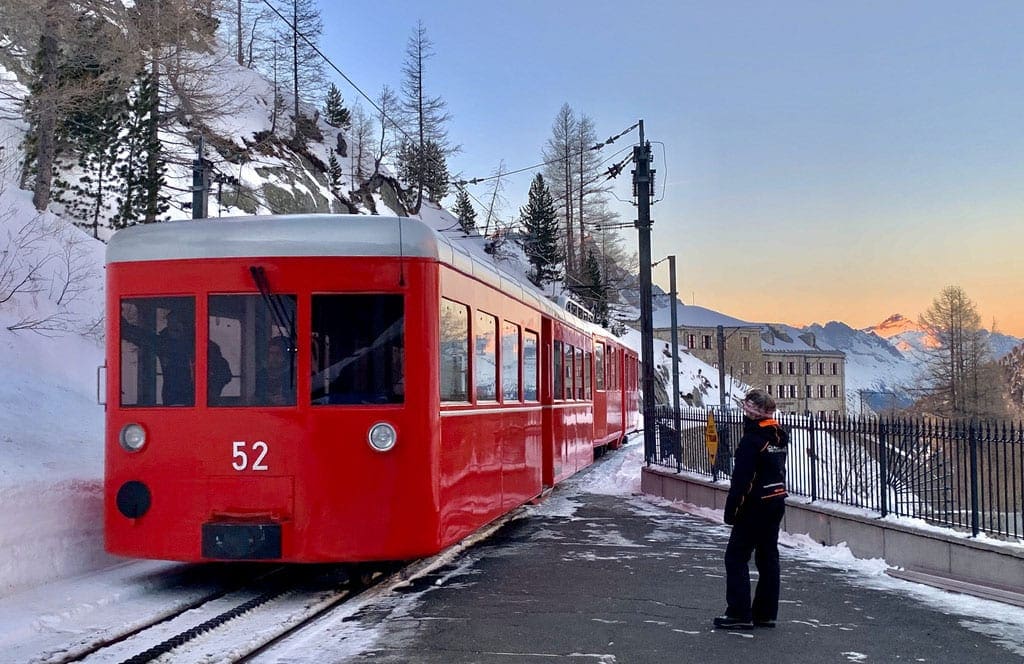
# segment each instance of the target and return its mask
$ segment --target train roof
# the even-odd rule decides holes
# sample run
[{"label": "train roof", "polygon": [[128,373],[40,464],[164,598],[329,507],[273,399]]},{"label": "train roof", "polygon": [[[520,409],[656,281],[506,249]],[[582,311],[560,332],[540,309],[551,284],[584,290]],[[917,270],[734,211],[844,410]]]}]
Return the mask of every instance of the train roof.
[{"label": "train roof", "polygon": [[501,270],[491,262],[475,255],[416,218],[333,214],[297,214],[290,215],[231,217],[134,225],[116,232],[109,241],[106,252],[106,264],[184,259],[283,257],[336,257],[345,256],[427,258],[448,265],[540,310],[549,316],[603,337],[611,337],[610,333],[599,326],[582,320],[562,309],[516,277]]}]

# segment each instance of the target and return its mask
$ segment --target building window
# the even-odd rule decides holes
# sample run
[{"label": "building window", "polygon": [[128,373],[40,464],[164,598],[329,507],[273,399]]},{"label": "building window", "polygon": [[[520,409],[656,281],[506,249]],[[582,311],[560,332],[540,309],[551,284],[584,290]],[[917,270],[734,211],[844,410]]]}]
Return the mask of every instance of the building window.
[{"label": "building window", "polygon": [[796,371],[795,370],[795,362],[791,361],[789,362],[788,363],[788,374],[791,375],[795,375]]},{"label": "building window", "polygon": [[811,375],[811,363],[809,362],[805,362],[805,374],[807,375]]},{"label": "building window", "polygon": [[742,348],[745,352],[750,350],[750,338],[748,337],[742,337]]},{"label": "building window", "polygon": [[688,334],[688,340],[687,347],[691,349],[696,348],[696,335],[692,334]]},{"label": "building window", "polygon": [[838,363],[833,362],[831,365],[831,371],[832,375],[838,375]]},{"label": "building window", "polygon": [[839,386],[837,385],[832,385],[831,388],[831,395],[834,399],[839,397]]},{"label": "building window", "polygon": [[797,387],[794,383],[790,385],[789,394],[790,398],[794,398],[793,399],[797,398]]},{"label": "building window", "polygon": [[742,371],[744,375],[750,375],[751,371],[751,362],[747,361],[744,361],[742,367]]},{"label": "building window", "polygon": [[766,362],[765,365],[765,371],[766,375],[771,375],[772,373],[772,363],[770,362]]},{"label": "building window", "polygon": [[767,392],[769,396],[773,396],[773,386],[770,384],[768,384],[767,387]]},{"label": "building window", "polygon": [[782,361],[778,361],[777,364],[778,374],[781,375],[783,374],[784,364]]},{"label": "building window", "polygon": [[711,340],[711,335],[702,335],[702,349],[712,349]]},{"label": "building window", "polygon": [[811,399],[812,395],[812,386],[810,385],[806,385],[806,397]]},{"label": "building window", "polygon": [[821,375],[825,375],[825,366],[823,362],[819,362],[818,365],[818,374]]},{"label": "building window", "polygon": [[826,396],[826,389],[825,385],[819,385],[818,388],[818,397],[821,398],[825,398]]}]

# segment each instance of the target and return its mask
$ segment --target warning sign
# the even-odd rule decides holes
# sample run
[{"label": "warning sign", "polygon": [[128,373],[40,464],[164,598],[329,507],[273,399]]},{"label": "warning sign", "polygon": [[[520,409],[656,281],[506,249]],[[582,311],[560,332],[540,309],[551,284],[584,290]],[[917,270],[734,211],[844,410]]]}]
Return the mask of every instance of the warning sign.
[{"label": "warning sign", "polygon": [[706,433],[706,446],[712,467],[715,468],[718,446],[718,434],[712,410],[709,412]]}]

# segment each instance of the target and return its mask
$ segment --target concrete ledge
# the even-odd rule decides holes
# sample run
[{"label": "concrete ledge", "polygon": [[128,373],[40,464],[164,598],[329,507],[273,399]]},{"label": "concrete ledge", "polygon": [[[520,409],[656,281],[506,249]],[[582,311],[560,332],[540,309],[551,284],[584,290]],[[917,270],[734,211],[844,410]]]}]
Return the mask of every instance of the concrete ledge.
[{"label": "concrete ledge", "polygon": [[[1017,593],[1024,593],[1024,546],[972,539],[951,531],[946,532],[915,528],[912,523],[902,524],[892,519],[851,513],[825,503],[812,503],[806,498],[794,497],[788,499],[783,529],[791,534],[804,534],[825,545],[834,545],[845,542],[855,556],[865,558],[881,558],[891,565],[966,582],[1005,589]],[[641,489],[644,493],[715,509],[723,509],[728,485],[655,467],[644,467],[641,476]]]}]

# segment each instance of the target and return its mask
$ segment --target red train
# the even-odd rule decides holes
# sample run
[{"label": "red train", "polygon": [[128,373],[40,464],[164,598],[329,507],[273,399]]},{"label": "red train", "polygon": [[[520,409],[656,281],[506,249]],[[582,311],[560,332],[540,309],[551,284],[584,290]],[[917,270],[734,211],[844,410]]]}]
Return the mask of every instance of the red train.
[{"label": "red train", "polygon": [[107,396],[105,458],[105,531],[107,551],[124,556],[188,561],[259,560],[306,562],[406,559],[435,553],[591,464],[597,447],[616,447],[637,423],[638,355],[600,328],[572,316],[416,219],[360,216],[296,215],[178,222],[132,227],[114,234],[107,249]]}]

